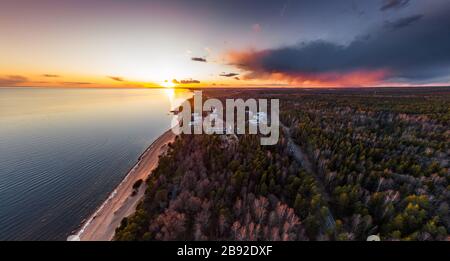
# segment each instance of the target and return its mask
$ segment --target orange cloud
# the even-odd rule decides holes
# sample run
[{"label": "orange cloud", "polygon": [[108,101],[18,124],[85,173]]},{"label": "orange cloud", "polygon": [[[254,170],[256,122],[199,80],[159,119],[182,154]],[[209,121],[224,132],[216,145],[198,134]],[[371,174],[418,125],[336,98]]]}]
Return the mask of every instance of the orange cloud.
[{"label": "orange cloud", "polygon": [[382,70],[369,71],[367,70],[360,70],[346,73],[338,72],[331,72],[314,74],[290,73],[275,72],[269,73],[266,72],[262,73],[260,72],[256,73],[254,72],[243,75],[242,79],[247,80],[252,80],[256,79],[279,82],[286,82],[290,85],[304,87],[356,87],[372,85],[376,85],[382,82],[383,79],[388,75],[388,71]]},{"label": "orange cloud", "polygon": [[9,75],[5,77],[0,77],[0,86],[15,86],[23,84],[27,82],[28,82],[28,78],[24,76],[18,75]]}]

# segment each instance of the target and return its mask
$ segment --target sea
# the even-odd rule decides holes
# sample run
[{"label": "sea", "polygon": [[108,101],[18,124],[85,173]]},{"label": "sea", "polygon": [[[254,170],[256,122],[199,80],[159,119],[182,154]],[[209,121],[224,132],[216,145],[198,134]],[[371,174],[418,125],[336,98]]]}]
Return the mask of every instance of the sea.
[{"label": "sea", "polygon": [[65,240],[73,232],[96,210],[123,179],[149,145],[170,127],[173,115],[169,112],[193,94],[187,90],[163,89],[51,88],[33,88],[14,87],[0,89],[0,240]]}]

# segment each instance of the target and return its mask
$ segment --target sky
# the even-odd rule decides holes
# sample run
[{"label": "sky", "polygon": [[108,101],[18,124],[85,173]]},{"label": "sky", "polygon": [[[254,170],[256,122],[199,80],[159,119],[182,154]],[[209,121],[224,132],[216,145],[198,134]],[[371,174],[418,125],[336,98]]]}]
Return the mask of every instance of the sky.
[{"label": "sky", "polygon": [[237,0],[47,0],[0,0],[0,86],[135,87],[225,87],[337,87],[450,85],[450,0],[444,0]]}]

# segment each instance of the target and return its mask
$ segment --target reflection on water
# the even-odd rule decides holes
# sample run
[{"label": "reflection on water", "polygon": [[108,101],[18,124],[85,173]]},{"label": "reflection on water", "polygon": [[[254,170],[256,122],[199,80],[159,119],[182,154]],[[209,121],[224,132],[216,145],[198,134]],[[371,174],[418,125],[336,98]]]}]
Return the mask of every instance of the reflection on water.
[{"label": "reflection on water", "polygon": [[191,95],[189,91],[153,89],[52,89],[30,88],[0,88],[0,239],[63,239],[80,224],[82,220],[95,210],[122,179],[134,164],[141,153],[162,133],[170,127],[171,116],[168,112]]}]

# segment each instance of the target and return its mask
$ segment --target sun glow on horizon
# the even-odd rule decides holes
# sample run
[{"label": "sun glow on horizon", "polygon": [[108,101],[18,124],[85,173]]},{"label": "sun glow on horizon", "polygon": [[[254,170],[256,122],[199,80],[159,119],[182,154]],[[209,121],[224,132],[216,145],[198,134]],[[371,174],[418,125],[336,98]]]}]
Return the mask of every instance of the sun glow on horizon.
[{"label": "sun glow on horizon", "polygon": [[163,87],[168,88],[172,88],[176,87],[176,84],[170,81],[166,81],[168,80],[162,82],[159,84]]}]

